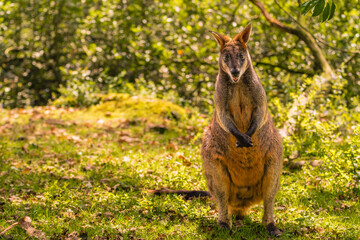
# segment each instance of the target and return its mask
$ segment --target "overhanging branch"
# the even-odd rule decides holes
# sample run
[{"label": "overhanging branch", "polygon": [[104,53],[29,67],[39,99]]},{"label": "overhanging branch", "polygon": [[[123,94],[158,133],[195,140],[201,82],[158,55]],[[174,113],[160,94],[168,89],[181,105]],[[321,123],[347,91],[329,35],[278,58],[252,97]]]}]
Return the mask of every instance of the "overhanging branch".
[{"label": "overhanging branch", "polygon": [[303,70],[292,69],[284,65],[278,64],[274,64],[263,62],[256,62],[255,65],[256,66],[260,65],[273,67],[277,67],[286,71],[290,73],[301,74],[306,74],[312,76],[314,75],[314,72]]},{"label": "overhanging branch", "polygon": [[255,6],[259,8],[262,14],[265,18],[272,26],[277,28],[283,31],[291,34],[296,36],[303,41],[310,50],[314,56],[315,66],[319,66],[319,67],[324,74],[328,76],[332,76],[333,72],[332,68],[326,59],[321,49],[314,38],[308,32],[301,28],[295,28],[284,24],[275,18],[273,18],[265,8],[263,4],[257,0],[250,0]]}]

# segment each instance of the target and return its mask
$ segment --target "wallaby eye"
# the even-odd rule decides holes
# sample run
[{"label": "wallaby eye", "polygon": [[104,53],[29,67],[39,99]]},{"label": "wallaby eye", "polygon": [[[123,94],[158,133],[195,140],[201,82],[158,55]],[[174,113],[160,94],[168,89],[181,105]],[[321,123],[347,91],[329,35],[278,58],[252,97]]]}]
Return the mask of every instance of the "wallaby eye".
[{"label": "wallaby eye", "polygon": [[225,62],[228,62],[230,59],[230,55],[229,54],[225,54],[224,59]]},{"label": "wallaby eye", "polygon": [[237,53],[237,56],[236,54],[237,59],[241,59],[243,62],[245,60],[244,55],[241,53]]}]

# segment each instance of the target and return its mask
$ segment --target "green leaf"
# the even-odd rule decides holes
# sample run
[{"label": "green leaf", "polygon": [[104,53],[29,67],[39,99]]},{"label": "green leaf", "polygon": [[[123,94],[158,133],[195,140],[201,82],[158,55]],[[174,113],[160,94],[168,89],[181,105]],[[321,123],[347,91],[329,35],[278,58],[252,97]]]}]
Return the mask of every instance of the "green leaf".
[{"label": "green leaf", "polygon": [[324,22],[328,19],[330,12],[330,5],[331,4],[327,3],[322,15],[322,22]]},{"label": "green leaf", "polygon": [[313,14],[312,16],[315,17],[321,14],[324,8],[325,4],[325,0],[320,0],[316,5],[314,9]]},{"label": "green leaf", "polygon": [[334,2],[333,0],[332,3],[330,11],[330,15],[328,19],[329,20],[333,18],[334,16],[335,11],[336,7],[335,3]]},{"label": "green leaf", "polygon": [[320,0],[311,0],[309,1],[308,1],[302,4],[301,7],[301,14],[304,15],[314,7],[319,1]]}]

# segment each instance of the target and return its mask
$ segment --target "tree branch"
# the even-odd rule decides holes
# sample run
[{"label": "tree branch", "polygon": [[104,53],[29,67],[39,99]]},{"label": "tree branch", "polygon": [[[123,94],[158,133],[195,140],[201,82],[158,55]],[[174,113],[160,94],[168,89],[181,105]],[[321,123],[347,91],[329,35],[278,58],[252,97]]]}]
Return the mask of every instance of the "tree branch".
[{"label": "tree branch", "polygon": [[325,46],[326,46],[334,50],[346,53],[360,53],[360,50],[355,50],[355,51],[343,49],[338,48],[330,45],[325,41],[323,39],[317,38],[307,29],[298,21],[293,17],[292,16],[289,12],[282,7],[277,0],[275,0],[275,2],[281,10],[285,12],[291,20],[295,22],[298,25],[305,31],[311,35],[317,42],[319,42]]},{"label": "tree branch", "polygon": [[7,232],[20,223],[16,222],[14,223],[13,224],[9,226],[4,230],[0,233],[0,236],[2,236]]},{"label": "tree branch", "polygon": [[271,16],[267,11],[262,3],[257,0],[250,0],[253,4],[259,8],[263,15],[266,19],[272,26],[277,28],[283,31],[291,34],[296,36],[300,39],[305,43],[312,53],[314,57],[315,65],[320,67],[321,71],[328,76],[332,76],[333,72],[332,68],[326,59],[321,49],[316,42],[316,40],[308,32],[301,28],[294,28],[286,25]]},{"label": "tree branch", "polygon": [[272,26],[280,29],[281,30],[297,36],[300,38],[301,38],[298,30],[289,26],[285,25],[276,19],[271,16],[267,11],[262,3],[256,0],[250,0],[253,4],[259,8],[263,15],[266,19]]},{"label": "tree branch", "polygon": [[304,106],[309,100],[309,94],[315,86],[321,86],[326,84],[330,80],[333,75],[333,71],[332,68],[326,59],[321,49],[317,43],[315,38],[306,30],[300,27],[298,28],[294,28],[286,25],[274,18],[267,12],[263,4],[256,0],[250,0],[253,4],[259,8],[266,19],[271,25],[285,32],[292,34],[296,36],[303,41],[310,50],[314,58],[314,63],[319,66],[321,70],[324,74],[322,78],[318,81],[313,81],[310,87],[298,97],[295,100],[292,106],[289,110],[287,115],[288,119],[284,124],[282,129],[279,130],[279,131],[283,138],[293,134],[295,130],[296,126],[296,121],[294,117],[297,113],[299,106]]},{"label": "tree branch", "polygon": [[360,54],[360,52],[356,53],[351,56],[346,60],[340,64],[339,65],[338,69],[342,67],[340,66],[345,66],[346,65],[354,59]]},{"label": "tree branch", "polygon": [[228,22],[231,23],[226,25],[227,27],[227,29],[228,33],[230,29],[229,30],[229,26],[233,21],[234,23],[235,17],[236,15],[238,10],[240,7],[242,3],[242,1],[239,1],[237,5],[232,12],[230,21]]},{"label": "tree branch", "polygon": [[255,66],[261,65],[273,67],[277,67],[282,69],[288,72],[298,74],[306,74],[312,76],[314,75],[314,72],[302,70],[298,70],[289,68],[287,66],[279,64],[277,65],[278,64],[274,64],[263,62],[257,62],[256,61]]}]

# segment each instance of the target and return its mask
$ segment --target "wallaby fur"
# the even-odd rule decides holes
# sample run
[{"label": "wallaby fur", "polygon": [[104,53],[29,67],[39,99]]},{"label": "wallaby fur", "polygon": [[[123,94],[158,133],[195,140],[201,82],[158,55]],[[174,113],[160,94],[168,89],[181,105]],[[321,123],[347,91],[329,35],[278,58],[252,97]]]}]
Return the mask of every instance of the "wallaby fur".
[{"label": "wallaby fur", "polygon": [[203,159],[208,188],[211,194],[217,201],[219,210],[218,225],[221,227],[232,228],[231,216],[235,215],[237,219],[242,219],[253,205],[264,202],[264,213],[262,221],[270,234],[278,236],[282,232],[276,228],[273,216],[273,208],[274,198],[279,189],[282,164],[282,142],[279,134],[268,111],[265,91],[253,67],[247,46],[251,31],[251,24],[233,38],[217,33],[211,32],[220,46],[219,70],[215,85],[215,92],[214,96],[215,108],[213,119],[205,131],[202,143],[201,155]]}]

